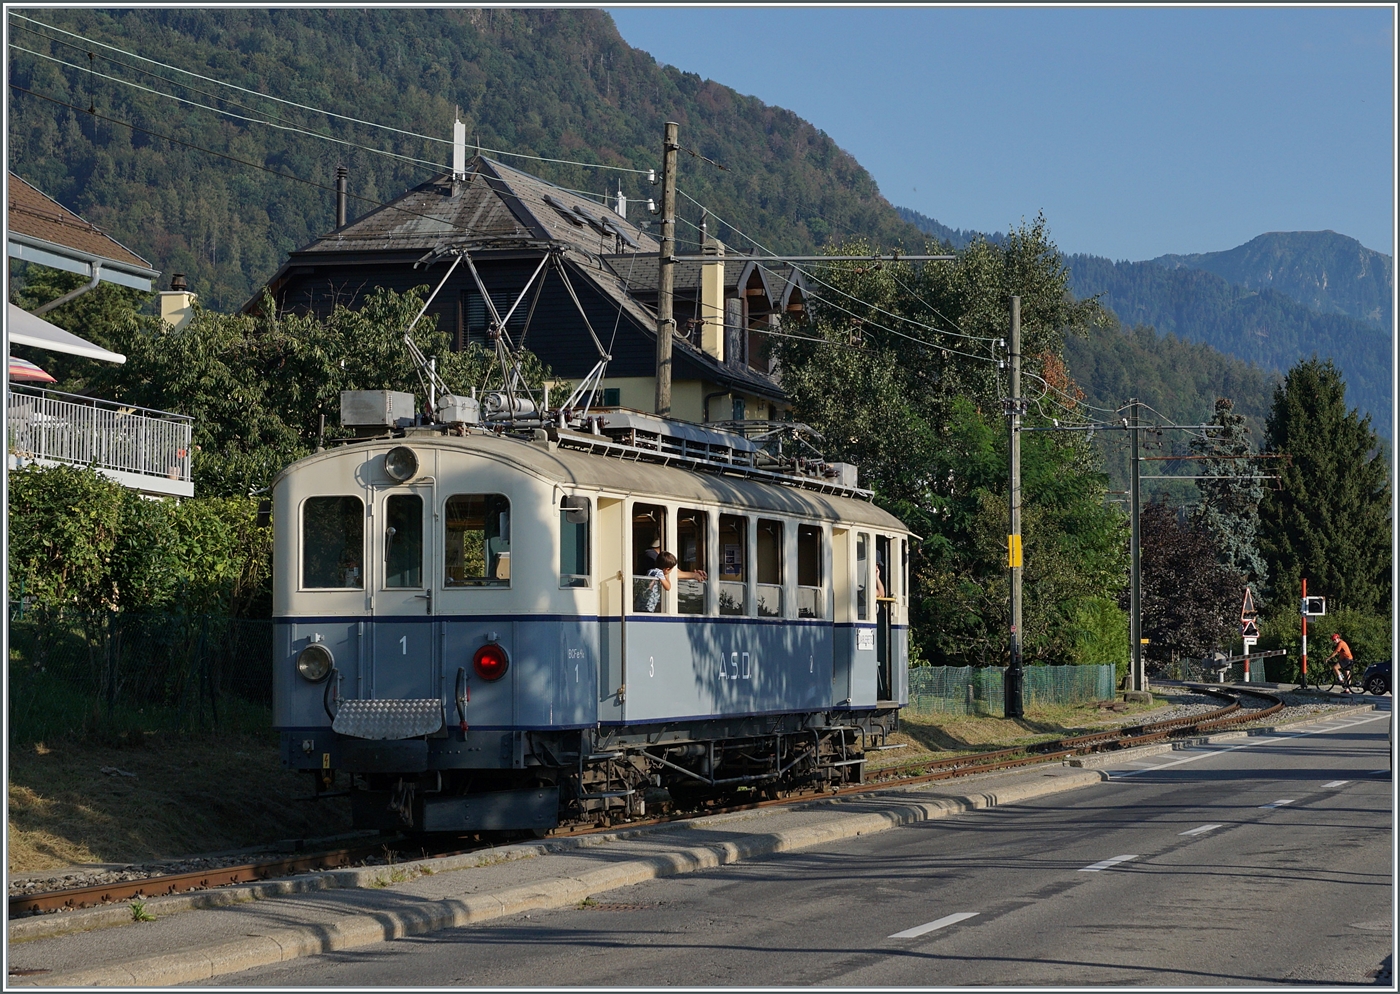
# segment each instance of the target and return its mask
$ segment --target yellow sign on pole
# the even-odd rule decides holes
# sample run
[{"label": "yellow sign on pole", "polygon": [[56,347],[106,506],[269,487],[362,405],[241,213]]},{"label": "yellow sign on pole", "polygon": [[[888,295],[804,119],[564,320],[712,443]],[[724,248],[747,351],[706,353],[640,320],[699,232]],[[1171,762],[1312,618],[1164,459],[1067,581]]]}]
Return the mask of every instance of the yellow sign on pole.
[{"label": "yellow sign on pole", "polygon": [[1008,568],[1022,568],[1023,564],[1022,543],[1022,536],[1019,534],[1008,535]]}]

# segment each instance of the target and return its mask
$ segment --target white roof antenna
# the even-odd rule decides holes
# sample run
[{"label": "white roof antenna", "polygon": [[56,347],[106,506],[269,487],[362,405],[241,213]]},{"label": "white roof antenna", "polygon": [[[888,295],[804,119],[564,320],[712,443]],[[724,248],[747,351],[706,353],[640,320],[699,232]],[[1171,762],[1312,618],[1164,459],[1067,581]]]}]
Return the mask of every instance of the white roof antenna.
[{"label": "white roof antenna", "polygon": [[460,108],[457,108],[453,129],[453,151],[452,178],[454,182],[464,180],[466,176],[466,126],[460,119]]}]

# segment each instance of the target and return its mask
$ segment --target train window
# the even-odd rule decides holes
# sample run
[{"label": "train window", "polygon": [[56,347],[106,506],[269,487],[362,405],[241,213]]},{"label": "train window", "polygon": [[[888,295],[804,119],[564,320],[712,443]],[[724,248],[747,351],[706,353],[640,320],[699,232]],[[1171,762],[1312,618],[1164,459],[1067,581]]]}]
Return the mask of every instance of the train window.
[{"label": "train window", "polygon": [[760,519],[757,524],[756,571],[756,614],[762,617],[781,617],[783,613],[783,523],[775,520]]},{"label": "train window", "polygon": [[660,582],[657,558],[664,549],[666,530],[666,508],[658,505],[634,504],[633,510],[632,545],[633,567],[633,611],[647,613],[665,613],[667,609],[666,591]]},{"label": "train window", "polygon": [[510,585],[511,569],[510,534],[510,503],[504,495],[496,494],[458,495],[451,496],[445,506],[445,528],[444,587],[479,586],[506,587]]},{"label": "train window", "polygon": [[566,496],[562,499],[560,513],[560,587],[588,587],[590,571],[589,548],[590,503],[587,498]]},{"label": "train window", "polygon": [[363,588],[364,504],[355,496],[309,497],[302,507],[302,585],[306,588]]},{"label": "train window", "polygon": [[[708,517],[704,511],[681,508],[677,515],[677,543],[678,573],[703,571],[707,573],[710,569],[706,546]],[[705,614],[705,582],[698,579],[682,579],[678,577],[674,584],[678,614]]]},{"label": "train window", "polygon": [[870,575],[869,548],[870,544],[869,537],[866,533],[858,533],[856,543],[856,586],[857,620],[870,620],[870,602],[869,587]]},{"label": "train window", "polygon": [[798,618],[822,618],[824,599],[822,595],[822,531],[819,525],[799,525],[797,550]]},{"label": "train window", "polygon": [[385,508],[385,586],[390,588],[401,587],[419,587],[423,586],[422,565],[423,514],[422,498],[416,494],[396,494],[387,498]]},{"label": "train window", "polygon": [[718,584],[719,610],[720,615],[742,615],[746,614],[747,590],[747,553],[748,519],[742,516],[721,514],[719,520],[719,580]]}]

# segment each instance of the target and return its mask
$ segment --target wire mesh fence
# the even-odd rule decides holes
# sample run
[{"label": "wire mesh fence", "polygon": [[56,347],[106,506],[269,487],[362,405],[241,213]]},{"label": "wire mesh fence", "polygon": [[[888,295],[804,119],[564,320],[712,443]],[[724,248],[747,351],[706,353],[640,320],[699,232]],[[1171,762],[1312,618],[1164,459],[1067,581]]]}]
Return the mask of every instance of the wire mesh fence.
[{"label": "wire mesh fence", "polygon": [[[909,712],[916,714],[950,714],[1000,717],[1004,715],[1004,667],[967,667],[927,666],[912,668],[909,673]],[[1115,695],[1115,666],[1109,665],[1029,666],[1024,668],[1023,699],[1026,707],[1042,704],[1067,704],[1112,699]]]},{"label": "wire mesh fence", "polygon": [[1148,669],[1148,678],[1201,683],[1262,683],[1292,678],[1297,669],[1295,661],[1285,658],[1272,657],[1251,659],[1247,679],[1243,661],[1226,663],[1222,668],[1211,659],[1179,659],[1151,665]]},{"label": "wire mesh fence", "polygon": [[9,744],[79,737],[120,735],[133,732],[262,731],[271,726],[271,621],[214,616],[62,611],[11,611],[9,626]]}]

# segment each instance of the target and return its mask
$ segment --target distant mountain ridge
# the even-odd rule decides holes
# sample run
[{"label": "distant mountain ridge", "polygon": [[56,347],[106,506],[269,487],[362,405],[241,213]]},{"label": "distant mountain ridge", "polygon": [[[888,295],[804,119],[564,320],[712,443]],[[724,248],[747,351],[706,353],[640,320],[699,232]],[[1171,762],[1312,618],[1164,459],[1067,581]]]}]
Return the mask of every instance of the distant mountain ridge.
[{"label": "distant mountain ridge", "polygon": [[1375,428],[1388,438],[1391,430],[1391,335],[1380,326],[1341,314],[1319,312],[1274,289],[1257,290],[1238,285],[1214,273],[1188,267],[1170,269],[1155,262],[1117,262],[1095,256],[1075,255],[1066,258],[1074,291],[1081,298],[1095,295],[1127,325],[1143,324],[1188,341],[1205,343],[1224,353],[1257,365],[1262,369],[1284,372],[1300,359],[1313,355],[1334,359],[1346,379],[1348,404],[1372,415]]},{"label": "distant mountain ridge", "polygon": [[[1168,354],[1191,361],[1189,411],[1172,411],[1174,416],[1207,416],[1195,412],[1213,383],[1222,396],[1233,390],[1272,389],[1273,376],[1313,353],[1335,360],[1348,384],[1348,403],[1372,415],[1375,428],[1388,438],[1391,431],[1391,382],[1393,327],[1393,259],[1335,231],[1267,233],[1228,251],[1166,256],[1143,262],[1118,262],[1084,253],[1065,257],[1074,291],[1079,297],[1097,296],[1118,317],[1125,333],[1137,326],[1151,327],[1163,337],[1099,337],[1092,346],[1070,342],[1066,354],[1072,375],[1091,393],[1091,402],[1121,400],[1114,392],[1158,393],[1168,405],[1188,399],[1165,387],[1170,364],[1157,361]],[[999,243],[1006,236],[952,228],[916,211],[895,207],[900,217],[925,233],[959,249],[980,238]],[[1209,362],[1198,350],[1184,349],[1188,342],[1212,348],[1218,359]],[[1099,351],[1112,369],[1110,376],[1093,357]],[[1268,400],[1235,398],[1254,408]],[[1252,364],[1257,370],[1246,375],[1243,367]]]},{"label": "distant mountain ridge", "polygon": [[1393,261],[1389,255],[1369,249],[1353,238],[1329,230],[1305,232],[1275,232],[1263,234],[1238,247],[1226,251],[1187,255],[1165,255],[1150,261],[1168,268],[1191,268],[1212,272],[1234,284],[1256,290],[1273,289],[1324,314],[1337,312],[1390,330],[1393,322]]}]

